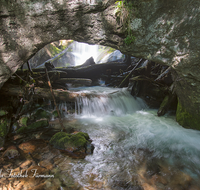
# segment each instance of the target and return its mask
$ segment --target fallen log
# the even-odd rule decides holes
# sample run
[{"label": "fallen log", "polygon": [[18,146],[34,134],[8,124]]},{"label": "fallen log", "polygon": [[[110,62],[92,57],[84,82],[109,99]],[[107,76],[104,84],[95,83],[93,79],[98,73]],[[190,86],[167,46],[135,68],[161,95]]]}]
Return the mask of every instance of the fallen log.
[{"label": "fallen log", "polygon": [[[59,89],[53,89],[53,91],[55,98],[56,101],[73,102],[75,102],[78,97],[80,97],[84,96],[89,98],[92,97],[98,97],[107,96],[104,94],[91,94],[80,92],[75,92],[67,90]],[[23,97],[24,95],[24,89],[25,87],[17,85],[8,84],[4,84],[0,91],[0,95],[12,96]],[[34,87],[34,94],[33,98],[36,99],[41,99],[45,98],[50,100],[53,101],[53,99],[51,91],[47,88]]]},{"label": "fallen log", "polygon": [[174,88],[174,83],[170,86],[169,90],[169,94],[165,96],[165,97],[162,102],[157,113],[158,116],[162,116],[166,114],[170,107],[175,107],[176,109],[177,105],[177,98]]},{"label": "fallen log", "polygon": [[[71,92],[67,90],[58,90],[53,89],[53,91],[56,101],[64,101],[73,102],[77,99],[75,98],[81,95],[82,96],[86,95],[83,93],[81,93]],[[22,97],[24,96],[24,92],[23,88],[17,85],[5,84],[4,85],[1,89],[0,94],[2,95],[17,96]],[[44,88],[36,87],[34,89],[34,98],[42,99],[45,98],[53,101],[53,98],[51,93],[49,89],[48,88]]]},{"label": "fallen log", "polygon": [[60,83],[61,84],[66,83],[70,83],[74,85],[78,85],[76,84],[80,85],[84,85],[89,86],[92,84],[92,80],[91,79],[77,78],[61,78],[59,79],[54,81],[54,83]]},{"label": "fallen log", "polygon": [[156,81],[158,81],[166,75],[171,71],[171,67],[168,67],[165,71],[160,74],[155,80]]},{"label": "fallen log", "polygon": [[[92,80],[94,79],[98,79],[101,75],[102,74],[106,74],[106,70],[110,70],[112,75],[113,74],[116,72],[119,72],[120,68],[121,70],[125,70],[127,68],[127,64],[125,63],[114,62],[110,62],[108,63],[97,64],[86,66],[67,67],[63,68],[53,68],[49,73],[49,75],[50,79],[52,75],[56,73],[59,73],[60,78],[87,78]],[[40,75],[45,73],[45,69],[43,68],[37,68],[32,70],[35,75]],[[24,71],[19,70],[16,72],[19,76],[23,76],[25,73],[25,69]]]}]

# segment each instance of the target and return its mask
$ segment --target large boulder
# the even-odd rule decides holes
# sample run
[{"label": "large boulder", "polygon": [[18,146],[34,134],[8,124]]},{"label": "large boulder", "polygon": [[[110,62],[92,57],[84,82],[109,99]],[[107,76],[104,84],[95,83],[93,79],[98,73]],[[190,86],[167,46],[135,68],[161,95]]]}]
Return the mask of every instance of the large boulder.
[{"label": "large boulder", "polygon": [[[196,0],[192,1],[188,0],[170,0],[166,1],[162,0],[139,0],[131,1],[131,17],[124,17],[123,12],[116,14],[122,18],[118,19],[115,15],[117,7],[114,0],[88,1],[78,1],[70,0],[66,1],[48,0],[38,0],[32,1],[24,0],[12,1],[2,0],[0,6],[0,53],[0,86],[24,63],[43,47],[47,44],[62,39],[72,39],[77,41],[110,46],[121,51],[122,53],[131,55],[136,57],[140,57],[173,67],[172,71],[176,85],[175,89],[182,107],[185,110],[191,115],[195,115],[194,119],[198,117],[200,113],[200,77],[199,73],[200,67],[199,63],[200,59],[199,53],[200,49],[200,9],[200,1]],[[127,18],[130,18],[129,22],[127,22]],[[192,123],[189,127],[193,128]],[[117,9],[119,11],[124,9]],[[127,27],[129,32],[127,33]]]}]

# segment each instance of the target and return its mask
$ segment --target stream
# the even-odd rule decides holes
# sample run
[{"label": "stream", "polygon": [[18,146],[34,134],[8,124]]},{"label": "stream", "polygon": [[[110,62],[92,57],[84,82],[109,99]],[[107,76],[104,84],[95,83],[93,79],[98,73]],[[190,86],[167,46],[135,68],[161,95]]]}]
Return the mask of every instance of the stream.
[{"label": "stream", "polygon": [[70,163],[72,167],[70,172],[74,179],[85,189],[129,189],[133,190],[144,189],[195,189],[199,189],[200,185],[199,181],[200,173],[200,131],[190,129],[186,129],[182,127],[176,122],[174,114],[169,114],[162,117],[157,117],[157,110],[149,109],[141,99],[132,97],[126,89],[122,89],[103,87],[89,87],[87,88],[78,88],[70,90],[91,94],[90,96],[82,97],[78,97],[76,105],[76,114],[72,115],[66,115],[66,117],[74,119],[73,125],[76,129],[88,133],[93,142],[95,148],[93,154],[88,156],[83,160],[75,160]]}]

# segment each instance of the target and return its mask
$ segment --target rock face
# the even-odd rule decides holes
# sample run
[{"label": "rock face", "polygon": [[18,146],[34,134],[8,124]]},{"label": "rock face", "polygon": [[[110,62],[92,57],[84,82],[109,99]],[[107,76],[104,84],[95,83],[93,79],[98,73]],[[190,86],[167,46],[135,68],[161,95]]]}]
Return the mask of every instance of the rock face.
[{"label": "rock face", "polygon": [[114,14],[116,8],[114,0],[86,0],[82,1],[76,0],[51,0],[47,1],[43,0],[37,0],[33,1],[23,0],[12,1],[2,0],[0,7],[0,68],[0,84],[2,85],[16,70],[20,66],[34,55],[38,51],[48,43],[62,39],[72,39],[77,41],[104,45],[119,49],[122,53],[129,54],[136,57],[140,57],[173,67],[172,68],[175,82],[175,89],[178,96],[181,107],[178,112],[184,111],[198,119],[200,112],[200,77],[199,73],[200,67],[200,58],[199,54],[200,50],[200,0],[166,0],[135,0],[133,5],[134,15],[130,21],[129,27],[131,35],[135,37],[134,42],[127,45],[124,42],[127,36],[127,32],[122,23],[118,22]]}]

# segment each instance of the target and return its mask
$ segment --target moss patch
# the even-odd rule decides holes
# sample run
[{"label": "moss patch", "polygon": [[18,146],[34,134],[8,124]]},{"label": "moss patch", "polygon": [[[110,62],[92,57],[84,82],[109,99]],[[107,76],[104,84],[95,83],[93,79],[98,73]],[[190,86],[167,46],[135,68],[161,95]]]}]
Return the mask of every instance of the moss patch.
[{"label": "moss patch", "polygon": [[7,135],[10,123],[10,120],[6,118],[2,118],[0,121],[0,137],[5,137]]},{"label": "moss patch", "polygon": [[52,114],[42,109],[38,109],[34,115],[34,117],[38,120],[43,118],[50,119],[51,115]]},{"label": "moss patch", "polygon": [[169,100],[170,102],[169,95],[168,95],[166,96],[165,96],[164,100],[163,100],[157,113],[159,115],[157,116],[162,116],[163,115],[167,112],[169,105]]},{"label": "moss patch", "polygon": [[21,133],[30,132],[36,130],[36,129],[48,126],[48,120],[46,119],[42,119],[44,120],[40,120],[35,122],[31,124],[26,127],[22,127],[17,130],[17,133]]},{"label": "moss patch", "polygon": [[50,48],[49,49],[53,57],[61,52],[63,50],[61,50],[54,45],[52,44],[50,44]]},{"label": "moss patch", "polygon": [[180,103],[180,101],[178,101],[176,116],[176,119],[179,124],[184,127],[187,128],[195,129],[200,130],[200,117],[193,115],[192,115],[189,113],[187,111]]},{"label": "moss patch", "polygon": [[85,147],[89,138],[88,134],[87,133],[79,132],[75,134],[70,134],[63,132],[58,132],[51,138],[50,143],[51,144],[56,148],[62,149],[66,149],[70,148],[77,149],[81,147]]},{"label": "moss patch", "polygon": [[20,118],[19,121],[19,125],[23,127],[24,125],[24,127],[27,126],[28,117],[26,116],[24,116]]},{"label": "moss patch", "polygon": [[0,116],[3,116],[8,114],[8,112],[4,110],[0,110]]},{"label": "moss patch", "polygon": [[58,113],[56,109],[55,112],[54,110],[52,114],[56,119],[58,117]]}]

